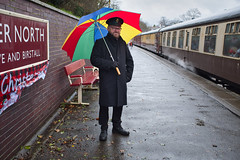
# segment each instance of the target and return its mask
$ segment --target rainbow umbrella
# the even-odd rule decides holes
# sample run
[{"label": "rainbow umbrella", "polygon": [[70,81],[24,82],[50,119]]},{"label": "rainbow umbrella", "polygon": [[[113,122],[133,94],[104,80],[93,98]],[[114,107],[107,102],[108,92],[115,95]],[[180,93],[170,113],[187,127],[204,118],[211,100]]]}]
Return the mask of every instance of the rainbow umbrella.
[{"label": "rainbow umbrella", "polygon": [[90,57],[94,43],[98,39],[105,37],[108,33],[107,28],[108,25],[106,23],[107,19],[114,17],[119,17],[121,18],[125,21],[122,25],[121,37],[125,40],[126,44],[127,43],[134,37],[140,33],[141,33],[141,30],[139,26],[140,14],[136,13],[118,10],[113,9],[109,8],[103,8],[99,10],[88,15],[81,17],[78,23],[66,39],[62,47],[62,49],[66,51],[71,60],[74,61],[81,59],[90,59]]}]

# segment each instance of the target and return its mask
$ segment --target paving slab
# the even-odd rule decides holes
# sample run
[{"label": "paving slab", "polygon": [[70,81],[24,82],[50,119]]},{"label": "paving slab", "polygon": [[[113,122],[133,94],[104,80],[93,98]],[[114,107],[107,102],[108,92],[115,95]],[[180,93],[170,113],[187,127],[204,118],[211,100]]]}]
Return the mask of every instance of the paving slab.
[{"label": "paving slab", "polygon": [[[37,152],[28,157],[34,160],[50,159],[75,160],[93,159],[132,160],[222,160],[230,159],[233,160],[238,160],[240,156],[240,118],[229,110],[224,104],[201,87],[197,83],[192,81],[190,76],[185,76],[192,74],[178,66],[171,64],[165,60],[150,55],[145,51],[134,46],[131,50],[135,64],[133,79],[128,85],[128,105],[124,107],[122,119],[124,128],[130,131],[130,137],[125,137],[111,133],[112,125],[109,120],[108,138],[106,142],[100,142],[98,138],[100,133],[100,127],[97,120],[99,107],[98,104],[98,91],[86,91],[84,100],[90,102],[90,106],[73,106],[69,108],[63,118],[54,121],[56,124],[59,120],[58,126],[49,130],[51,134],[41,139],[47,139],[40,143]],[[217,92],[225,92],[221,89],[216,89]],[[194,76],[195,80],[201,79]]]}]

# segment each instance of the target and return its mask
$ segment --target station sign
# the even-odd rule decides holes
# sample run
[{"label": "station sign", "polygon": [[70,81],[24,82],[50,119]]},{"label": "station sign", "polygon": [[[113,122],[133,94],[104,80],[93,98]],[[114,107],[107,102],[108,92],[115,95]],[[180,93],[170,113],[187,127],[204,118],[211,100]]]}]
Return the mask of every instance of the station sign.
[{"label": "station sign", "polygon": [[30,16],[4,10],[0,9],[0,114],[8,107],[16,102],[20,98],[21,92],[24,88],[29,86],[38,80],[45,77],[48,65],[49,59],[49,22],[50,21]]},{"label": "station sign", "polygon": [[0,69],[0,73],[15,69],[19,67],[22,67],[39,62],[48,60],[48,21],[40,19],[33,17],[22,15],[11,12],[7,12],[3,10],[0,10],[0,65],[1,65]]}]

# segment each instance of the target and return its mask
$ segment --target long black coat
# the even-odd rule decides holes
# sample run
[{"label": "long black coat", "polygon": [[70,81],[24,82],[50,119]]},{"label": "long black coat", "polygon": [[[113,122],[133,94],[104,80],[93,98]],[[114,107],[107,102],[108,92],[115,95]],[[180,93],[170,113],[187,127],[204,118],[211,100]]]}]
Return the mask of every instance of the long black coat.
[{"label": "long black coat", "polygon": [[117,61],[121,75],[118,75],[116,69],[112,67],[113,62],[108,51],[103,39],[100,39],[95,42],[92,52],[90,60],[93,65],[99,68],[100,86],[100,93],[99,102],[100,106],[122,106],[127,104],[127,87],[126,83],[131,80],[134,66],[133,59],[128,48],[125,41],[120,37],[117,41],[109,32],[105,39],[107,44],[110,50],[115,61]]}]

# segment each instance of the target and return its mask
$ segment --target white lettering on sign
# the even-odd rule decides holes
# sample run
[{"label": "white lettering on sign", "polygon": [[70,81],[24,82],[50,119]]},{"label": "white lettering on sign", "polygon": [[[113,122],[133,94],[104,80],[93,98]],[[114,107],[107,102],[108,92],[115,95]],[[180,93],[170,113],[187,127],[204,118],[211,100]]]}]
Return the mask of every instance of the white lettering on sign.
[{"label": "white lettering on sign", "polygon": [[1,22],[0,25],[0,35],[1,39],[0,37],[0,43],[4,43],[2,42],[6,43],[8,39],[8,42],[11,42],[11,39],[9,34],[10,32],[10,28],[8,24],[4,24],[4,26]]},{"label": "white lettering on sign", "polygon": [[[23,38],[25,42],[28,42],[29,38],[29,33],[30,35],[29,28],[25,26],[23,30]],[[26,33],[26,32],[27,32],[28,33]],[[26,38],[25,36],[26,35]]]},{"label": "white lettering on sign", "polygon": [[[40,32],[40,41],[44,41],[44,29],[41,29]],[[42,36],[42,40],[41,38]]]},{"label": "white lettering on sign", "polygon": [[5,54],[0,54],[0,61],[3,65],[5,62]]},{"label": "white lettering on sign", "polygon": [[16,53],[10,53],[8,54],[8,58],[7,62],[12,62],[21,60],[20,59],[20,53],[18,52],[14,52]]},{"label": "white lettering on sign", "polygon": [[19,42],[22,42],[22,26],[20,26],[20,31],[18,30],[16,25],[14,26],[15,30],[15,42],[17,42],[17,36],[19,40]]},{"label": "white lettering on sign", "polygon": [[9,37],[10,30],[9,25],[5,24],[4,25],[4,31],[5,35],[4,33],[5,38],[4,36],[5,42],[6,44],[7,41],[7,37],[10,43],[11,42],[10,35]]},{"label": "white lettering on sign", "polygon": [[25,59],[37,57],[42,56],[40,54],[40,50],[29,50],[27,51],[23,51],[22,54],[22,59]]},{"label": "white lettering on sign", "polygon": [[32,50],[20,51],[9,53],[1,53],[0,56],[0,64],[2,64],[14,62],[22,60],[30,59],[40,57],[41,55],[39,48],[38,50]]},{"label": "white lettering on sign", "polygon": [[[34,76],[34,74],[28,74],[28,73],[27,71],[26,75],[21,78],[20,76],[20,78],[16,78],[13,79],[11,74],[8,74],[11,76],[6,75],[3,79],[1,85],[1,91],[3,95],[7,93],[8,92],[13,92],[17,90],[17,87],[20,87],[20,89],[24,88],[27,84],[27,82],[31,80]],[[8,79],[8,84],[7,82]],[[15,79],[15,82],[14,80]]]},{"label": "white lettering on sign", "polygon": [[[43,28],[37,28],[25,26],[20,26],[14,25],[13,30],[14,31],[11,31],[9,26],[8,24],[4,24],[0,23],[0,43],[5,43],[12,42],[12,39],[14,39],[14,42],[44,42],[45,33]],[[12,33],[10,32],[14,32],[14,34],[10,34]],[[13,36],[15,37],[11,37],[11,35]]]},{"label": "white lettering on sign", "polygon": [[31,26],[31,37],[30,41],[33,42],[35,42],[34,34],[34,30]]}]

